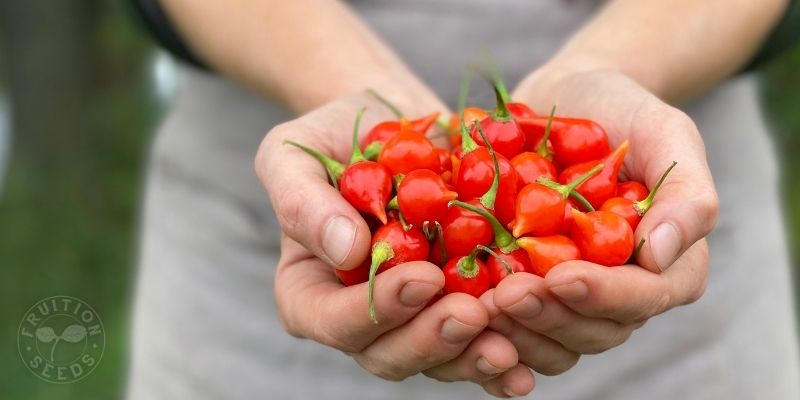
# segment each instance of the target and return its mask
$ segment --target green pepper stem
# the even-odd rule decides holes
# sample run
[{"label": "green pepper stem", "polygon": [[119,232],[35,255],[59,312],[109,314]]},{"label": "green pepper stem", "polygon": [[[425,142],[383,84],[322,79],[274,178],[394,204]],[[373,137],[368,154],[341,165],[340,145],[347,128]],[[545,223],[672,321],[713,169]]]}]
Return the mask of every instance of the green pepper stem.
[{"label": "green pepper stem", "polygon": [[399,205],[397,196],[395,196],[391,198],[391,199],[387,204],[387,209],[394,210],[399,210]]},{"label": "green pepper stem", "polygon": [[500,250],[504,253],[507,254],[519,248],[514,237],[495,217],[485,210],[468,203],[456,200],[454,200],[449,203],[452,206],[456,206],[473,212],[485,218],[491,224],[495,238],[495,243]]},{"label": "green pepper stem", "polygon": [[289,140],[284,140],[282,143],[294,146],[302,150],[316,159],[324,166],[333,186],[338,190],[338,182],[343,174],[345,167],[343,164],[311,148],[296,142]]},{"label": "green pepper stem", "polygon": [[561,194],[564,199],[571,197],[576,200],[589,211],[594,211],[593,206],[581,195],[575,191],[575,188],[602,170],[604,166],[604,163],[600,163],[571,182],[565,185],[557,183],[543,176],[537,179],[537,183],[555,190]]},{"label": "green pepper stem", "polygon": [[495,252],[489,248],[485,246],[481,245],[479,245],[476,247],[486,252],[495,258],[506,270],[509,275],[514,274],[514,272],[505,260],[501,257]]},{"label": "green pepper stem", "polygon": [[363,153],[365,158],[368,160],[375,161],[378,157],[381,151],[383,146],[383,142],[376,141],[369,144],[365,149]]},{"label": "green pepper stem", "polygon": [[635,202],[633,206],[635,211],[642,217],[649,209],[651,207],[656,194],[662,185],[665,179],[672,169],[676,166],[677,162],[673,161],[671,165],[665,171],[661,176],[657,182],[655,186],[650,192],[646,198],[641,201]]},{"label": "green pepper stem", "polygon": [[641,251],[646,240],[645,237],[642,237],[633,252],[630,259],[635,260],[638,256]]},{"label": "green pepper stem", "polygon": [[460,121],[460,128],[462,139],[462,153],[465,154],[475,150],[478,146],[477,144],[470,135],[465,122],[464,110],[465,110],[473,74],[470,70],[466,70],[459,89],[458,110]]},{"label": "green pepper stem", "polygon": [[440,248],[440,265],[444,265],[447,261],[447,253],[444,238],[443,229],[439,221],[435,222],[437,241]]},{"label": "green pepper stem", "polygon": [[540,144],[537,150],[537,154],[549,160],[552,160],[553,156],[551,152],[548,150],[547,143],[551,134],[551,128],[554,117],[554,114],[556,109],[556,105],[553,105],[550,112],[546,126],[544,135]]},{"label": "green pepper stem", "polygon": [[485,144],[492,159],[494,172],[492,183],[487,191],[480,199],[480,203],[488,210],[494,210],[497,194],[499,187],[500,172],[498,160],[495,152],[480,124],[475,124]]},{"label": "green pepper stem", "polygon": [[382,241],[378,241],[373,245],[371,253],[371,261],[368,284],[368,292],[369,314],[370,318],[373,323],[378,324],[376,317],[374,298],[374,284],[377,271],[382,264],[394,257],[394,253],[389,243]]},{"label": "green pepper stem", "polygon": [[394,114],[398,119],[403,117],[403,113],[399,109],[397,106],[381,95],[374,90],[370,88],[371,89],[367,89],[367,93],[372,96],[380,102]]},{"label": "green pepper stem", "polygon": [[362,151],[360,147],[359,140],[359,128],[362,117],[366,107],[363,107],[357,111],[357,112],[353,129],[352,140],[352,153],[350,161],[350,165],[363,161],[367,161],[367,159]]}]

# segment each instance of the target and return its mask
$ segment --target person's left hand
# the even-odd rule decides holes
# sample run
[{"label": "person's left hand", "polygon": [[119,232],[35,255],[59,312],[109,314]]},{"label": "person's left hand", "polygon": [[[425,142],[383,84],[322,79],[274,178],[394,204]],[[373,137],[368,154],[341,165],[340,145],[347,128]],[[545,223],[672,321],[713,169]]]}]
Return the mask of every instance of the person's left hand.
[{"label": "person's left hand", "polygon": [[636,231],[635,238],[646,238],[646,242],[637,259],[638,264],[610,268],[583,261],[566,262],[553,268],[544,279],[524,272],[508,277],[481,298],[490,313],[490,327],[508,337],[517,347],[520,360],[538,372],[547,375],[560,373],[572,366],[568,363],[550,370],[536,363],[549,357],[565,360],[569,354],[575,362],[581,354],[599,353],[621,344],[650,318],[677,306],[697,301],[705,290],[707,277],[708,249],[704,238],[714,226],[718,209],[718,200],[706,161],[703,143],[698,131],[687,115],[665,103],[622,73],[607,69],[572,70],[567,66],[551,64],[533,73],[519,85],[512,97],[542,111],[557,103],[559,114],[595,120],[607,130],[612,146],[629,139],[631,148],[622,170],[622,175],[653,185],[665,168],[674,160],[679,163],[659,193],[653,206],[644,217]]}]

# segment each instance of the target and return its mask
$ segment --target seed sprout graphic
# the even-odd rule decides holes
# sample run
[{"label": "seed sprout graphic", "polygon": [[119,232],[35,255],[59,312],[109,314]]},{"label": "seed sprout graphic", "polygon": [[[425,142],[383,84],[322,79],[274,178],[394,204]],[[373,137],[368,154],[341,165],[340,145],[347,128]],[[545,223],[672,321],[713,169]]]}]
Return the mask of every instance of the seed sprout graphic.
[{"label": "seed sprout graphic", "polygon": [[36,334],[38,340],[44,343],[48,343],[55,341],[51,348],[50,357],[50,361],[54,363],[54,353],[58,343],[62,340],[71,343],[77,343],[83,340],[86,336],[87,331],[86,328],[80,325],[70,325],[65,328],[61,335],[56,335],[55,331],[50,327],[45,326],[37,329]]}]

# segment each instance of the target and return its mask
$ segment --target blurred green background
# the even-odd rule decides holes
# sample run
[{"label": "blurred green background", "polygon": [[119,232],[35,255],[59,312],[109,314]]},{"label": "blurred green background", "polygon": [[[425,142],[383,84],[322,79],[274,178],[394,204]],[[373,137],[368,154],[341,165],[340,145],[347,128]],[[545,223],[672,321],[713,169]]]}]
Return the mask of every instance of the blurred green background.
[{"label": "blurred green background", "polygon": [[[142,188],[142,172],[150,135],[166,104],[169,85],[157,85],[170,70],[170,62],[145,36],[123,0],[86,0],[75,2],[44,0],[0,0],[0,272],[0,301],[0,361],[0,396],[4,399],[119,399],[124,382],[130,299],[135,280],[136,227]],[[92,374],[77,383],[56,386],[39,380],[24,367],[17,353],[16,334],[20,318],[37,300],[58,294],[77,296],[92,305],[105,321],[107,344],[102,362]],[[791,232],[796,272],[800,266],[800,149],[800,47],[771,63],[761,71],[764,107],[773,129],[776,150],[782,166],[787,228]],[[2,137],[13,132],[12,142],[8,143]]]}]

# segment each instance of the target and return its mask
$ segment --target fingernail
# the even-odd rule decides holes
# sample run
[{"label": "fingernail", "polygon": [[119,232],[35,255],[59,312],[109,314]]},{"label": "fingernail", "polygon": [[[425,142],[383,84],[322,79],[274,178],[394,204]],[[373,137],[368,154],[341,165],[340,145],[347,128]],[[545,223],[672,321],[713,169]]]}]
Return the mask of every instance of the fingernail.
[{"label": "fingernail", "polygon": [[440,287],[433,284],[421,282],[407,282],[401,290],[399,296],[401,303],[409,307],[417,307],[422,305],[429,301],[440,289]]},{"label": "fingernail", "polygon": [[589,292],[587,285],[581,280],[570,283],[556,286],[550,288],[550,291],[560,298],[569,301],[576,302],[585,300],[588,296]]},{"label": "fingernail", "polygon": [[659,269],[663,271],[670,267],[676,259],[681,248],[680,236],[676,227],[670,223],[663,223],[658,226],[650,233],[649,238],[651,252],[654,260]]},{"label": "fingernail", "polygon": [[349,218],[340,215],[333,218],[328,221],[324,228],[323,235],[323,251],[330,261],[336,265],[341,265],[345,260],[352,249],[355,240],[356,226]]},{"label": "fingernail", "polygon": [[479,333],[482,329],[482,327],[472,326],[461,322],[450,316],[443,324],[441,332],[442,338],[446,341],[453,344],[458,344],[470,339]]},{"label": "fingernail", "polygon": [[503,391],[507,396],[513,397],[517,397],[518,396],[514,391],[507,387],[505,387],[504,386]]},{"label": "fingernail", "polygon": [[482,373],[488,375],[496,375],[506,370],[497,367],[488,362],[484,357],[480,357],[476,363],[476,368]]},{"label": "fingernail", "polygon": [[532,318],[540,314],[543,309],[543,305],[540,299],[536,296],[530,293],[523,298],[523,299],[512,305],[504,308],[507,311],[517,317],[524,318]]}]

